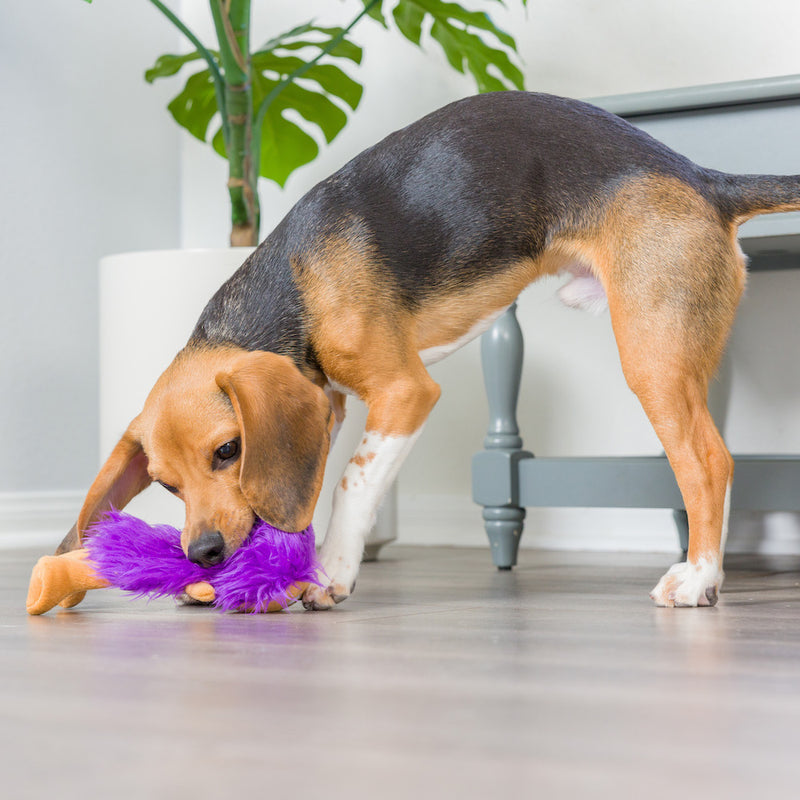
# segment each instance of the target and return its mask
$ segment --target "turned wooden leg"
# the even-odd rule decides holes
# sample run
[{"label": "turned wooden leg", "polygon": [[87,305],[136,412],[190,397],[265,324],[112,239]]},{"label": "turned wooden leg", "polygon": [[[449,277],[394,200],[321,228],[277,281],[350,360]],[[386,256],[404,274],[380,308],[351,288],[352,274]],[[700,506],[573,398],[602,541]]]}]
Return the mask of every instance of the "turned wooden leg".
[{"label": "turned wooden leg", "polygon": [[510,569],[516,564],[518,547],[523,528],[525,509],[519,506],[519,461],[533,455],[523,450],[516,417],[516,410],[521,377],[523,354],[523,336],[516,317],[514,303],[482,338],[481,345],[483,373],[489,407],[489,426],[484,442],[484,450],[473,458],[473,499],[483,506],[485,529],[490,542],[493,561],[499,569]]}]

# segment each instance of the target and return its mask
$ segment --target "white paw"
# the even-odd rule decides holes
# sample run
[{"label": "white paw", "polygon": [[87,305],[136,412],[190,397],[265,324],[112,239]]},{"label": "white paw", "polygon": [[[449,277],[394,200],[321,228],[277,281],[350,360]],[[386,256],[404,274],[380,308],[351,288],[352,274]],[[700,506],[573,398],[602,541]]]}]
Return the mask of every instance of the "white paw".
[{"label": "white paw", "polygon": [[313,610],[317,611],[330,609],[335,605],[342,602],[349,597],[355,585],[348,588],[341,584],[333,583],[327,586],[310,585],[303,594],[302,603],[307,610]]},{"label": "white paw", "polygon": [[309,585],[303,595],[302,602],[307,610],[326,610],[346,600],[354,590],[360,559],[354,557],[348,559],[341,557],[326,560],[321,552],[320,559],[322,566],[319,576],[321,585]]},{"label": "white paw", "polygon": [[676,607],[714,606],[717,602],[724,575],[716,560],[701,559],[697,564],[686,562],[674,564],[660,580],[650,594],[657,606]]}]

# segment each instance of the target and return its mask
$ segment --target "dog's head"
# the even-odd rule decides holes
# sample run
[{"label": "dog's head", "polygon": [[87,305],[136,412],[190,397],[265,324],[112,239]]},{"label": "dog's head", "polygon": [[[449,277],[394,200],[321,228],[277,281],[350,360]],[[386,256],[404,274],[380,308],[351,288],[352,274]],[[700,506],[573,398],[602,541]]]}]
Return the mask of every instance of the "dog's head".
[{"label": "dog's head", "polygon": [[111,507],[121,508],[154,480],[182,499],[186,506],[186,519],[181,541],[188,558],[207,565],[220,562],[239,547],[258,517],[285,531],[300,531],[309,526],[320,490],[330,441],[331,407],[323,391],[303,375],[290,359],[270,352],[221,349],[188,349],[180,353],[154,386],[140,415],[134,419],[93,482],[79,516],[74,535],[78,540],[89,525]]}]

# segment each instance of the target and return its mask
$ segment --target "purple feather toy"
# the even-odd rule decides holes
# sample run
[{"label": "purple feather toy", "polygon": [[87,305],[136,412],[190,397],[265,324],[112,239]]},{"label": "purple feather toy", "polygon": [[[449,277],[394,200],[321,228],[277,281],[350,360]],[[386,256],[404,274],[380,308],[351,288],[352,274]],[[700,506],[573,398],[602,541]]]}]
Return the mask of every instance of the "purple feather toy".
[{"label": "purple feather toy", "polygon": [[284,532],[260,520],[243,544],[222,564],[205,568],[188,560],[180,545],[180,531],[168,525],[152,526],[142,520],[119,511],[111,511],[89,529],[86,541],[90,562],[99,575],[113,585],[141,597],[180,596],[190,584],[205,582],[213,586],[215,597],[213,604],[222,611],[236,610],[257,613],[284,607],[297,597],[304,587],[298,588],[300,584],[319,584],[318,573],[320,566],[316,559],[313,530],[311,526],[299,533]]}]

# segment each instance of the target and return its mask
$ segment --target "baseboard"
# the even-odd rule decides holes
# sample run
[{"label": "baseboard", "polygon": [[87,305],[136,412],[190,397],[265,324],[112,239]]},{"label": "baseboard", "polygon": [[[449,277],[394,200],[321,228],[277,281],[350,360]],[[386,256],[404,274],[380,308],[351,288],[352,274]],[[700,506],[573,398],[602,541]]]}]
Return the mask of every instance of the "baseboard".
[{"label": "baseboard", "polygon": [[[527,510],[521,548],[623,552],[677,553],[678,539],[671,511],[662,509],[556,508],[532,508]],[[403,494],[401,485],[398,501],[398,542],[402,544],[488,547],[480,509],[467,495]],[[800,514],[788,512],[737,512],[731,515],[727,552],[792,555],[800,555]]]},{"label": "baseboard", "polygon": [[[521,547],[543,549],[648,552],[676,552],[677,536],[669,511],[653,509],[608,509],[538,508],[527,511]],[[468,495],[403,493],[401,485],[398,500],[398,544],[474,547],[488,547],[480,507],[473,503]],[[73,524],[84,498],[84,491],[0,492],[0,549],[29,546],[54,549]],[[800,555],[800,514],[782,513],[759,514],[742,512],[732,517],[727,552]]]},{"label": "baseboard", "polygon": [[74,523],[86,492],[77,491],[66,491],[0,492],[0,549],[30,546],[55,548]]},{"label": "baseboard", "polygon": [[472,503],[468,496],[445,494],[404,494],[401,485],[398,497],[398,542],[402,544],[421,545],[487,547],[487,541],[483,526],[480,507]]},{"label": "baseboard", "polygon": [[[670,512],[665,510],[633,509],[536,508],[527,510],[521,548],[576,550],[651,552],[674,552],[678,549],[677,536]],[[398,504],[398,542],[407,544],[488,547],[480,508],[466,495],[403,494],[401,485]]]}]

